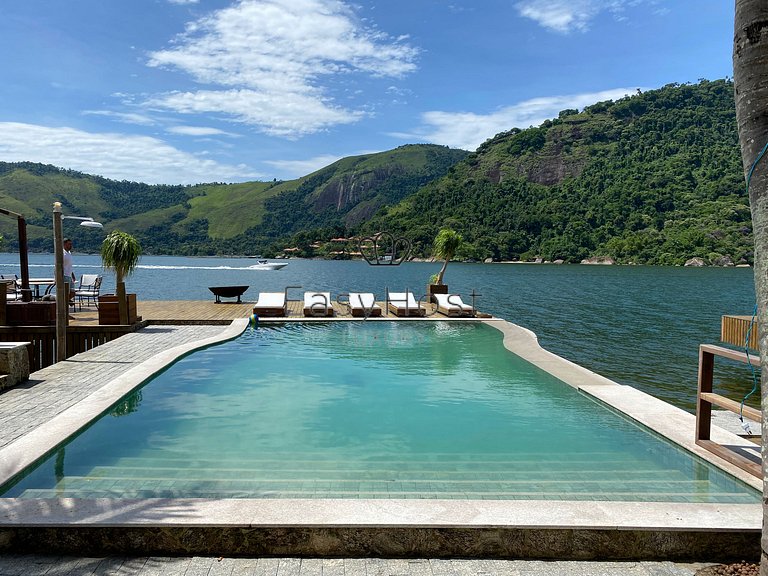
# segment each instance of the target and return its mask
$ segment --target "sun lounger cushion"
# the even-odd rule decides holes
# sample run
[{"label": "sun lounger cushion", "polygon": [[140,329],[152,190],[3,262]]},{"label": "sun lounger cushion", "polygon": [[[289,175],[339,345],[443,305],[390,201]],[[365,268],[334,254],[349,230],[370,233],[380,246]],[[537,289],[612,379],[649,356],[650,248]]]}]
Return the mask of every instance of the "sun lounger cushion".
[{"label": "sun lounger cushion", "polygon": [[254,314],[266,316],[285,316],[287,308],[285,294],[284,292],[264,292],[259,294],[258,299],[253,309]]},{"label": "sun lounger cushion", "polygon": [[305,292],[304,297],[304,316],[332,316],[334,312],[331,297],[329,292]]},{"label": "sun lounger cushion", "polygon": [[388,310],[399,316],[423,316],[426,312],[415,299],[411,292],[403,293],[396,293],[390,292],[388,295]]},{"label": "sun lounger cushion", "polygon": [[349,303],[352,315],[356,317],[365,316],[381,316],[382,310],[380,306],[375,303],[375,297],[373,293],[353,293],[355,292],[349,294]]},{"label": "sun lounger cushion", "polygon": [[469,315],[473,314],[474,310],[472,307],[464,303],[458,294],[433,294],[433,296],[437,301],[438,311],[446,315],[451,316]]}]

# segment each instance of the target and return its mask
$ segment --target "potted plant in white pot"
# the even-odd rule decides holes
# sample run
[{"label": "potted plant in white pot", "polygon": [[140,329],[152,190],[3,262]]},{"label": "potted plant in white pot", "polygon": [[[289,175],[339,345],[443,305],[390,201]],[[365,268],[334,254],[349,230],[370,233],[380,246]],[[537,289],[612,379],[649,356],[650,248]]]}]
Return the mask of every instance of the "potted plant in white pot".
[{"label": "potted plant in white pot", "polygon": [[430,282],[427,286],[427,294],[428,298],[432,294],[448,294],[448,289],[447,285],[443,283],[444,275],[449,261],[452,260],[463,242],[463,237],[457,232],[449,228],[443,228],[438,233],[433,242],[433,256],[437,259],[444,261],[443,265],[438,273],[430,278]]},{"label": "potted plant in white pot", "polygon": [[[130,305],[125,286],[125,278],[133,272],[139,261],[141,254],[141,248],[136,238],[127,233],[116,230],[110,233],[103,241],[101,251],[102,264],[105,269],[114,271],[116,278],[116,296],[118,311],[118,321],[121,325],[133,323],[137,320],[136,313],[135,294],[131,294],[132,298]],[[102,306],[102,301],[107,302],[100,297],[100,310]],[[103,323],[101,319],[101,310],[100,313],[100,323]]]}]

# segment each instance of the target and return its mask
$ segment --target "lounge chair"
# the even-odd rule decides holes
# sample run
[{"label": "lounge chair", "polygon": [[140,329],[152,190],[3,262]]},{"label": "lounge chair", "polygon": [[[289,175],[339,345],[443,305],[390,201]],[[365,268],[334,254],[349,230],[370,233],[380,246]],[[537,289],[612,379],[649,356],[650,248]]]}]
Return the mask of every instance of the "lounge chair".
[{"label": "lounge chair", "polygon": [[380,306],[375,303],[375,297],[373,293],[349,293],[349,304],[352,317],[377,317],[382,315],[382,310]]},{"label": "lounge chair", "polygon": [[92,301],[97,308],[100,289],[102,282],[102,277],[96,274],[82,274],[79,285],[77,289],[75,289],[75,300],[79,305],[79,309],[82,310],[83,301],[86,301],[89,305]]},{"label": "lounge chair", "polygon": [[387,297],[387,310],[398,316],[426,316],[426,309],[419,304],[415,299],[411,291],[403,293],[396,293],[388,292]]},{"label": "lounge chair", "polygon": [[432,296],[436,299],[438,312],[450,317],[469,316],[474,316],[475,311],[473,307],[464,303],[459,294],[433,294]]},{"label": "lounge chair", "polygon": [[304,316],[311,317],[329,317],[334,315],[334,311],[330,294],[329,292],[305,292],[304,295],[304,309],[303,307]]},{"label": "lounge chair", "polygon": [[263,292],[259,294],[258,299],[253,308],[253,314],[266,317],[270,316],[275,317],[283,317],[287,316],[287,304],[285,292]]}]

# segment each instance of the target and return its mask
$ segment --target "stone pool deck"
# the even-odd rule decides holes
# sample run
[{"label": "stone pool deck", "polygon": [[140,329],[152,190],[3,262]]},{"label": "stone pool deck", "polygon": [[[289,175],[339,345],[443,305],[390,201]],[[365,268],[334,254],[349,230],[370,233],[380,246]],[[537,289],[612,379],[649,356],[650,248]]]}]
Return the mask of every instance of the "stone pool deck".
[{"label": "stone pool deck", "polygon": [[[212,557],[232,555],[284,557],[262,573],[281,574],[317,573],[326,561],[296,561],[292,556],[358,557],[363,556],[426,558],[430,557],[676,560],[757,560],[762,514],[759,504],[709,504],[618,502],[387,500],[252,500],[159,499],[153,500],[30,500],[0,499],[0,552],[139,556],[137,562],[152,569],[146,573],[217,573]],[[197,347],[236,336],[248,323],[244,318],[228,326],[151,326],[33,374],[30,382],[0,395],[0,483],[10,478],[177,357]],[[627,387],[618,385],[539,348],[531,332],[505,322],[488,322],[502,331],[507,348],[603,402],[623,410],[661,434],[692,445],[693,428],[684,412]],[[471,573],[448,567],[459,561],[399,561],[391,569],[384,566],[343,560],[370,573],[489,574],[481,560]],[[545,572],[569,574],[633,574],[627,568],[644,570],[651,565],[606,563],[608,572],[584,571],[585,562],[573,563],[575,572]],[[158,572],[146,553],[187,556],[193,554],[209,557],[165,566]],[[497,564],[512,574],[537,574],[534,567],[553,563]],[[756,487],[758,481],[735,468],[731,473]],[[724,432],[722,443],[746,442]],[[635,573],[686,574],[691,572],[648,571]],[[20,561],[51,558],[6,556]]]},{"label": "stone pool deck", "polygon": [[85,557],[30,555],[0,555],[0,576],[94,576],[111,574],[129,576],[172,576],[422,576],[691,576],[696,572],[706,564],[660,562],[574,562],[554,561],[423,559],[386,559],[374,558],[360,559],[180,557]]}]

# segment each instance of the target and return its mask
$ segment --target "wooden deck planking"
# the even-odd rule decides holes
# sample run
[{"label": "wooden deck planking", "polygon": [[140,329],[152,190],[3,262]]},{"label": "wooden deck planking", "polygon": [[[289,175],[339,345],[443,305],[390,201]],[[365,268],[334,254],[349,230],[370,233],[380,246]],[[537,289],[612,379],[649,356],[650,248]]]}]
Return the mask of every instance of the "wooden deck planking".
[{"label": "wooden deck planking", "polygon": [[[144,321],[169,324],[227,324],[238,318],[250,318],[254,302],[233,303],[228,302],[218,303],[211,301],[141,301],[137,301],[138,313]],[[288,317],[261,317],[260,322],[275,322],[303,320],[327,320],[340,319],[349,320],[353,319],[346,305],[333,301],[334,317],[304,317],[302,300],[288,300]],[[98,325],[98,309],[85,307],[80,311],[73,313],[73,319],[69,321],[71,325]],[[376,302],[383,309],[382,317],[374,319],[403,320],[393,314],[385,312],[385,302]],[[444,320],[448,318],[440,313],[435,315],[418,318],[422,320]],[[363,320],[363,318],[354,318],[354,320]]]}]

